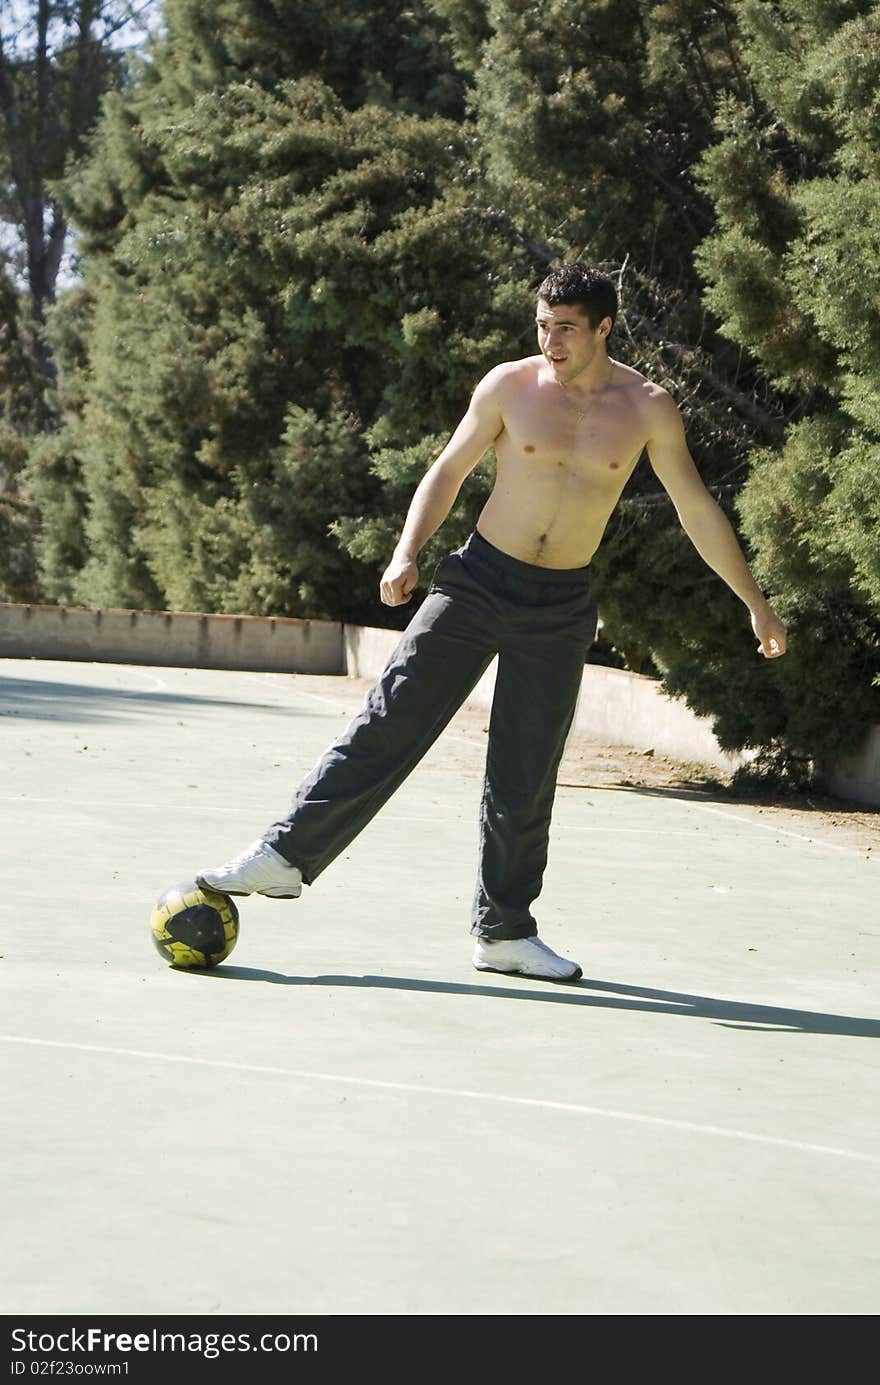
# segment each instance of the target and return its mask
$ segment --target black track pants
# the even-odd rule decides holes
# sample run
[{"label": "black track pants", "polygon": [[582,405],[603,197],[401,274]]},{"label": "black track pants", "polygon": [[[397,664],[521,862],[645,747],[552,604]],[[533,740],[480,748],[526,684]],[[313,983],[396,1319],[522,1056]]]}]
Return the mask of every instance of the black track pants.
[{"label": "black track pants", "polygon": [[439,564],[429,591],[358,714],[297,788],[288,816],[274,823],[263,838],[301,871],[309,885],[358,834],[406,778],[457,711],[497,652],[499,659],[490,724],[480,823],[480,855],[471,931],[490,940],[534,936],[537,930],[530,906],[541,890],[558,766],[574,712],[586,658],[595,635],[597,615],[589,568],[566,570],[539,568],[506,555],[476,534]]}]

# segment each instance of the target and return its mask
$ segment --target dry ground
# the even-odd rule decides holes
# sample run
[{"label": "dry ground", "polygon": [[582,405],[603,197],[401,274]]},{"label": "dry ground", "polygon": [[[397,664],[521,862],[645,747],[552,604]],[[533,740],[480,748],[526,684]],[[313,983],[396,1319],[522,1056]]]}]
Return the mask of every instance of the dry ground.
[{"label": "dry ground", "polygon": [[880,813],[859,803],[851,803],[821,794],[794,794],[775,797],[731,788],[731,777],[714,766],[679,762],[654,753],[649,746],[642,750],[621,746],[610,746],[573,736],[560,769],[558,784],[573,787],[620,787],[695,798],[708,802],[731,805],[732,809],[748,807],[753,812],[778,818],[781,826],[797,823],[797,830],[807,835],[834,833],[840,841],[880,853]]}]

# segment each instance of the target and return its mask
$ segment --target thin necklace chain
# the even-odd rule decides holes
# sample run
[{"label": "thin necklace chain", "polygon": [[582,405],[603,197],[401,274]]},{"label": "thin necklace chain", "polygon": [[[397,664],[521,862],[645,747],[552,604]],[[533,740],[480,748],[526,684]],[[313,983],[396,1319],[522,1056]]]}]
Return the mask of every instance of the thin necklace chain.
[{"label": "thin necklace chain", "polygon": [[[572,402],[572,406],[576,409],[578,423],[582,421],[587,417],[587,411],[576,404]],[[614,362],[609,362],[609,372],[607,378],[599,388],[603,389],[609,384],[613,374],[614,366]],[[562,381],[556,381],[563,393],[568,389],[566,383]]]}]

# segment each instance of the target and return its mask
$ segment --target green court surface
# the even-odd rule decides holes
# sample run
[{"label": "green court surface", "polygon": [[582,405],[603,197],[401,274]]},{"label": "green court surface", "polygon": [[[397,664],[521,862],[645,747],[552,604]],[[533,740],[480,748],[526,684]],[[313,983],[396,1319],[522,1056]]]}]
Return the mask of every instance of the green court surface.
[{"label": "green court surface", "polygon": [[742,803],[597,785],[559,788],[546,884],[537,908],[543,937],[584,966],[583,982],[560,986],[475,972],[468,933],[486,717],[464,711],[355,844],[298,901],[240,900],[242,935],[229,960],[211,973],[175,972],[154,951],[147,922],[154,900],[168,886],[237,852],[286,809],[292,788],[358,707],[364,688],[341,679],[9,660],[0,664],[0,735],[3,741],[2,1060],[6,1115],[0,1292],[5,1314],[874,1315],[880,1306],[880,997],[878,867],[865,836]]}]

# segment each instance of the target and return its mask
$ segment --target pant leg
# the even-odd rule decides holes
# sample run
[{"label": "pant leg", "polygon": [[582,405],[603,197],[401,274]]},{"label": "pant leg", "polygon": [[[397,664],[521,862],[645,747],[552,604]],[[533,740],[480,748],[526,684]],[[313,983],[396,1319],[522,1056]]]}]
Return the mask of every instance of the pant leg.
[{"label": "pant leg", "polygon": [[273,824],[263,838],[301,871],[306,883],[311,883],[358,834],[406,778],[433,743],[489,665],[497,649],[497,612],[495,598],[468,574],[455,553],[440,564],[427,597],[405,631],[380,678],[368,694],[362,709],[302,782],[294,795],[289,815]]},{"label": "pant leg", "polygon": [[480,830],[480,863],[470,932],[490,940],[535,936],[538,928],[529,908],[540,892],[548,854],[549,831],[558,769],[575,710],[587,654],[596,630],[596,605],[588,590],[550,612],[541,606],[530,612],[521,612],[513,634],[502,643],[491,716]]}]

